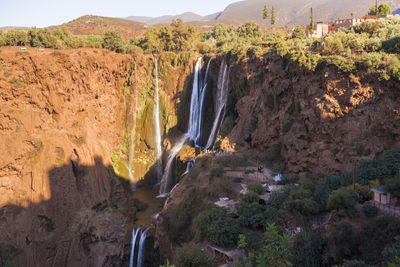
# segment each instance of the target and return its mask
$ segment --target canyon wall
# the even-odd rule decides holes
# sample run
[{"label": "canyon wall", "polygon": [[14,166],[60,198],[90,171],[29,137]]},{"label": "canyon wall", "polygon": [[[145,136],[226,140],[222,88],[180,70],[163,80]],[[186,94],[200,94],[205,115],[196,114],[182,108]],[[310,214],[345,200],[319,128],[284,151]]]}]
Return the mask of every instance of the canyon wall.
[{"label": "canyon wall", "polygon": [[[264,162],[274,162],[275,158],[283,161],[289,173],[302,176],[310,174],[334,174],[344,171],[351,171],[359,161],[371,159],[400,142],[400,85],[394,81],[380,80],[378,73],[359,72],[355,74],[341,74],[332,66],[321,66],[314,72],[302,70],[296,64],[272,54],[262,57],[252,56],[231,64],[230,108],[222,131],[229,136],[232,142],[236,142],[243,148],[255,149],[265,152]],[[275,169],[282,169],[282,166],[275,166]]]},{"label": "canyon wall", "polygon": [[[135,148],[133,168],[136,181],[143,179],[155,162],[153,114],[154,62],[151,56],[134,57],[97,49],[62,50],[2,48],[0,53],[0,167],[0,243],[3,249],[19,258],[21,266],[99,266],[120,265],[129,255],[130,230],[135,219],[137,204],[130,196],[130,186],[127,179],[128,148],[132,143],[129,135],[132,131],[134,107],[137,103],[137,130],[134,138]],[[166,54],[160,55],[160,97],[163,125],[163,134],[169,134],[171,128],[178,132],[176,112],[183,88],[189,88],[187,79],[192,69],[193,54]]]}]

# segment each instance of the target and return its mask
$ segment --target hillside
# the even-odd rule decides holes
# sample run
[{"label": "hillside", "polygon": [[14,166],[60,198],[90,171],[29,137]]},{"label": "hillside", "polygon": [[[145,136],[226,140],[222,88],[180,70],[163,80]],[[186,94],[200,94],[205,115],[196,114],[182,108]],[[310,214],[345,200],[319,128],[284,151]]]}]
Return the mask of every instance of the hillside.
[{"label": "hillside", "polygon": [[138,16],[130,16],[125,19],[141,22],[150,25],[164,24],[168,24],[173,20],[180,19],[185,22],[192,22],[207,21],[207,22],[211,21],[215,21],[220,14],[220,12],[211,14],[206,16],[202,16],[191,12],[187,12],[177,15],[167,15],[158,17]]},{"label": "hillside", "polygon": [[65,27],[74,34],[79,35],[102,35],[108,31],[116,31],[120,32],[122,36],[126,39],[143,35],[147,27],[145,24],[138,22],[130,20],[119,18],[114,18],[97,16],[87,15],[61,25]]},{"label": "hillside", "polygon": [[[277,20],[277,26],[292,25],[305,25],[309,23],[310,9],[312,6],[314,10],[314,17],[315,21],[322,21],[329,22],[339,17],[344,18],[350,17],[352,12],[357,18],[367,14],[369,7],[375,4],[375,0],[355,0],[351,1],[341,0],[300,0],[296,1],[286,0],[272,0],[267,2],[268,7],[274,6]],[[264,25],[266,24],[262,19],[262,10],[267,1],[261,0],[246,0],[233,3],[227,6],[223,11],[205,16],[201,16],[192,12],[188,12],[174,16],[169,15],[158,17],[130,16],[125,19],[146,23],[147,25],[168,24],[174,19],[182,19],[184,22],[196,25],[201,25],[205,23],[240,24],[252,20]],[[400,8],[400,0],[386,0],[379,3],[388,3],[394,11]]]},{"label": "hillside", "polygon": [[[309,23],[310,9],[313,6],[315,21],[325,21],[327,22],[341,17],[342,18],[349,17],[352,12],[358,17],[365,15],[370,7],[375,4],[375,0],[354,0],[350,1],[342,0],[300,0],[296,1],[286,0],[272,0],[268,2],[268,7],[274,6],[277,19],[277,25],[304,25]],[[246,0],[229,5],[221,14],[218,19],[231,18],[237,19],[244,23],[247,20],[254,20],[259,23],[263,23],[262,18],[262,10],[266,2],[262,0]],[[400,8],[400,0],[387,0],[383,1],[380,1],[380,4],[384,2],[389,4],[393,10]]]}]

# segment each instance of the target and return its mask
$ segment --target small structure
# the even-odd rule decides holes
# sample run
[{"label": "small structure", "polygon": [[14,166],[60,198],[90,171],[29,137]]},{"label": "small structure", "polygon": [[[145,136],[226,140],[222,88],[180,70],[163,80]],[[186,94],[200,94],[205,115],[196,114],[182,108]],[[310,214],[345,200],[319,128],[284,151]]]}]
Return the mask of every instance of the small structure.
[{"label": "small structure", "polygon": [[389,205],[390,203],[391,197],[384,186],[378,186],[380,187],[372,188],[371,190],[373,193],[373,201],[378,204],[385,205]]},{"label": "small structure", "polygon": [[335,20],[335,22],[330,26],[335,28],[335,32],[336,31],[340,28],[344,28],[348,29],[351,27],[361,25],[364,21],[368,20],[365,18],[354,18],[350,19],[343,19]]},{"label": "small structure", "polygon": [[318,22],[314,24],[314,29],[312,35],[310,32],[310,26],[307,26],[306,31],[307,37],[316,38],[320,38],[325,35],[329,33],[329,25],[322,22]]}]

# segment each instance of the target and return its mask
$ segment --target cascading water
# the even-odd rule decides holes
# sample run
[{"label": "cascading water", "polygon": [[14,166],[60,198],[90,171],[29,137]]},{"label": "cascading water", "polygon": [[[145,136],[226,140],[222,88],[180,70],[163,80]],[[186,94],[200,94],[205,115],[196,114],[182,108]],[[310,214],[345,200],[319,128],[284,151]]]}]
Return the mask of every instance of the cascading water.
[{"label": "cascading water", "polygon": [[162,177],[162,150],[161,137],[160,116],[159,98],[158,77],[158,70],[157,59],[155,59],[155,73],[156,77],[155,98],[154,110],[155,130],[156,152],[156,156],[157,160],[156,164],[157,170],[157,181],[160,182]]},{"label": "cascading water", "polygon": [[195,147],[201,146],[200,142],[202,121],[203,110],[203,106],[207,83],[209,67],[211,60],[208,62],[205,75],[203,75],[201,66],[202,64],[202,57],[200,57],[196,64],[191,98],[190,111],[188,131],[189,137],[194,143]]},{"label": "cascading water", "polygon": [[132,232],[131,248],[130,259],[129,267],[133,267],[134,266],[135,250],[138,235],[140,234],[138,251],[137,258],[137,262],[136,267],[141,267],[143,263],[144,251],[144,246],[148,229],[142,230],[139,228],[134,228]]},{"label": "cascading water", "polygon": [[188,139],[194,142],[194,145],[197,147],[201,146],[200,137],[201,139],[201,131],[203,108],[203,104],[207,85],[208,73],[211,59],[208,63],[205,73],[203,73],[202,68],[202,57],[200,57],[196,63],[193,84],[190,107],[189,124],[187,133],[184,134],[174,146],[171,150],[168,159],[163,176],[160,188],[160,196],[164,196],[170,191],[172,184],[170,171],[171,171],[172,162],[183,146]]},{"label": "cascading water", "polygon": [[142,231],[140,238],[139,245],[138,258],[137,263],[137,267],[141,267],[143,262],[144,250],[144,246],[146,238],[146,234],[148,229],[144,229],[146,230]]},{"label": "cascading water", "polygon": [[171,185],[172,182],[170,178],[170,172],[173,161],[176,156],[182,148],[186,141],[189,137],[189,136],[186,132],[174,146],[171,150],[167,162],[163,176],[160,188],[160,197],[164,197],[169,192]]},{"label": "cascading water", "polygon": [[134,96],[135,100],[135,103],[133,111],[133,122],[132,129],[130,135],[130,143],[129,147],[128,166],[129,178],[132,184],[133,181],[134,183],[134,177],[133,170],[134,172],[133,164],[135,149],[135,145],[136,127],[137,115],[138,99],[137,90],[138,92],[137,75],[137,69],[136,62],[134,63],[135,69],[135,92]]},{"label": "cascading water", "polygon": [[130,258],[130,262],[129,266],[132,267],[133,267],[134,258],[135,250],[136,240],[140,230],[138,227],[137,229],[133,229],[132,231],[131,248]]},{"label": "cascading water", "polygon": [[228,67],[224,58],[220,67],[218,78],[217,91],[216,95],[215,108],[216,113],[213,125],[207,143],[205,147],[206,149],[210,149],[214,144],[217,133],[219,130],[222,122],[225,115],[225,107],[227,102],[228,92],[228,86],[229,76]]},{"label": "cascading water", "polygon": [[180,176],[183,176],[189,173],[191,169],[194,165],[196,160],[196,158],[195,158],[191,159],[191,160],[187,162],[187,166],[185,172]]}]

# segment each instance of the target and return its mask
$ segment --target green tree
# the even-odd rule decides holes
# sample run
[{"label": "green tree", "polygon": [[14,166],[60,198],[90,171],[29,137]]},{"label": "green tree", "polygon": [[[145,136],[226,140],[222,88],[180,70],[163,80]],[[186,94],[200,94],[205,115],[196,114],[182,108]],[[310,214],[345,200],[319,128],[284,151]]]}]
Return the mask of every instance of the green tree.
[{"label": "green tree", "polygon": [[312,229],[304,229],[298,234],[297,234],[294,240],[293,247],[292,261],[294,266],[315,267],[324,266],[324,257],[326,253],[327,249],[327,239],[325,235],[320,231],[316,231]]},{"label": "green tree", "polygon": [[293,244],[289,236],[285,234],[281,235],[278,232],[275,224],[267,224],[264,240],[265,244],[260,253],[256,255],[257,262],[257,266],[264,267],[273,267],[292,266],[289,260],[291,256],[291,252]]},{"label": "green tree", "polygon": [[267,21],[269,20],[267,20],[269,17],[269,13],[268,9],[266,5],[264,5],[263,14],[262,18],[263,18],[264,21],[265,19],[265,25],[267,29]]},{"label": "green tree", "polygon": [[275,13],[274,6],[272,6],[271,15],[271,25],[275,25],[276,21]]},{"label": "green tree", "polygon": [[304,39],[306,38],[306,34],[303,28],[301,27],[296,27],[293,31],[292,38]]},{"label": "green tree", "polygon": [[103,48],[108,49],[115,52],[119,53],[123,52],[123,40],[119,32],[115,31],[110,31],[105,33],[103,43]]},{"label": "green tree", "polygon": [[313,12],[313,8],[311,8],[310,20],[310,24],[309,26],[310,30],[309,31],[311,35],[314,33],[314,19]]},{"label": "green tree", "polygon": [[356,211],[355,207],[356,203],[356,197],[354,192],[349,189],[345,187],[343,187],[339,189],[332,192],[328,198],[327,207],[328,210],[342,210],[348,215],[352,215]]},{"label": "green tree", "polygon": [[344,221],[340,222],[332,225],[329,234],[329,248],[330,252],[329,253],[334,263],[341,263],[345,259],[350,259],[352,256],[357,255],[358,251],[357,247],[358,247],[357,237],[356,233],[353,229],[352,225]]},{"label": "green tree", "polygon": [[221,247],[230,248],[235,247],[237,244],[238,238],[240,231],[237,221],[228,216],[226,211],[212,204],[208,204],[204,210],[198,214],[194,222],[199,235],[202,238],[207,238],[211,242],[216,245]]},{"label": "green tree", "polygon": [[394,197],[400,198],[400,174],[398,174],[398,175],[392,178],[387,181],[387,186],[388,190],[392,195]]},{"label": "green tree", "polygon": [[400,235],[399,235],[394,238],[395,240],[394,242],[386,246],[382,252],[382,256],[383,256],[385,262],[388,264],[392,263],[393,264],[400,263]]},{"label": "green tree", "polygon": [[378,15],[391,15],[392,13],[391,9],[389,5],[385,3],[381,4],[378,8]]},{"label": "green tree", "polygon": [[351,16],[351,18],[354,19],[354,13],[352,11]]},{"label": "green tree", "polygon": [[177,250],[176,261],[176,266],[179,267],[211,267],[212,265],[207,256],[205,253],[203,253],[199,247],[193,244],[186,244],[181,247],[181,248]]},{"label": "green tree", "polygon": [[252,21],[249,21],[244,24],[238,27],[237,30],[239,37],[246,38],[257,38],[261,37],[262,33],[259,25],[256,23]]}]

